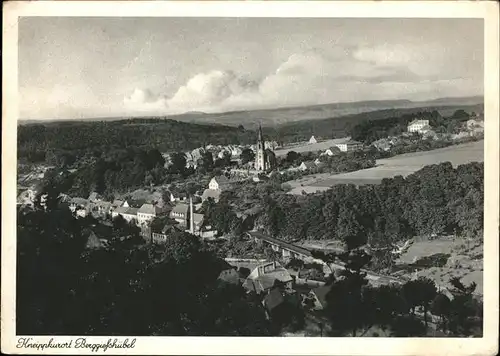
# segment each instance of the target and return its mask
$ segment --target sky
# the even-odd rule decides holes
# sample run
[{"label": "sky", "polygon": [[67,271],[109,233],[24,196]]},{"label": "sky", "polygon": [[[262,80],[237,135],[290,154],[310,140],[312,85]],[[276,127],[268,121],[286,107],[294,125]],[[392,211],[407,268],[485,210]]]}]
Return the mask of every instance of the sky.
[{"label": "sky", "polygon": [[399,99],[424,100],[445,97],[483,95],[483,22],[479,19],[435,19],[263,18],[201,18],[25,17],[19,21],[19,87],[21,119],[60,119],[147,115],[166,115],[192,111],[217,112],[370,100]]}]

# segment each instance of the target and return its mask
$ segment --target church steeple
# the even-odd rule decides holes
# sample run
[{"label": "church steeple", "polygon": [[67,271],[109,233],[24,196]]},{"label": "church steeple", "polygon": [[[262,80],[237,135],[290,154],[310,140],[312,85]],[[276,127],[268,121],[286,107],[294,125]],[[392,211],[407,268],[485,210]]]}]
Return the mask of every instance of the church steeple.
[{"label": "church steeple", "polygon": [[266,163],[265,142],[263,136],[261,124],[259,121],[259,126],[257,144],[256,143],[255,165],[255,169],[258,171],[265,171],[267,167],[266,168]]}]

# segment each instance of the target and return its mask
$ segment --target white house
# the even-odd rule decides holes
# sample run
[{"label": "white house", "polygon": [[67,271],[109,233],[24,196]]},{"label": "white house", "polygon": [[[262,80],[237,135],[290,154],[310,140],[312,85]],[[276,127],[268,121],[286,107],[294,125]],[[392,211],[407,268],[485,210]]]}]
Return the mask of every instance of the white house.
[{"label": "white house", "polygon": [[322,155],[332,156],[340,152],[340,149],[338,147],[334,146],[324,150],[326,151],[321,154]]},{"label": "white house", "polygon": [[139,225],[144,225],[149,223],[157,216],[161,213],[161,209],[151,204],[143,204],[139,209],[137,212],[137,217]]},{"label": "white house", "polygon": [[336,147],[340,149],[340,151],[345,152],[350,152],[362,149],[363,148],[363,144],[360,142],[354,140],[350,140],[345,142],[337,144],[336,143]]},{"label": "white house", "polygon": [[209,184],[208,188],[212,190],[222,190],[226,189],[230,182],[228,178],[222,175],[220,176],[213,177],[209,183]]},{"label": "white house", "polygon": [[309,170],[317,167],[315,163],[311,161],[306,161],[308,162],[302,162],[300,166],[299,167],[300,170],[304,171]]},{"label": "white house", "polygon": [[116,218],[119,214],[120,215],[128,222],[137,222],[137,213],[138,209],[125,206],[126,202],[125,202],[123,206],[116,208],[112,213],[112,218]]},{"label": "white house", "polygon": [[189,205],[181,203],[173,207],[173,208],[170,213],[170,218],[171,218],[175,220],[182,226],[187,226],[188,215],[189,211]]},{"label": "white house", "polygon": [[429,124],[429,120],[416,119],[409,123],[407,127],[407,131],[409,132],[424,133],[424,132],[429,130],[430,129]]},{"label": "white house", "polygon": [[313,144],[317,143],[317,141],[315,137],[313,136],[315,135],[311,136],[310,141],[309,139],[309,144]]}]

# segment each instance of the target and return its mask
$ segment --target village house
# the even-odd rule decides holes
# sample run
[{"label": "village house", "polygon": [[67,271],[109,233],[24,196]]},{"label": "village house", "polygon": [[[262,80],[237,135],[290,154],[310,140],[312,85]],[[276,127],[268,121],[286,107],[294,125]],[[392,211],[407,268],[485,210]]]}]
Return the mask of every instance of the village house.
[{"label": "village house", "polygon": [[208,188],[212,190],[220,190],[220,191],[224,190],[228,188],[230,183],[229,179],[226,176],[222,175],[221,176],[217,176],[212,178],[210,182]]},{"label": "village house", "polygon": [[[89,204],[88,200],[83,198],[75,197],[76,198],[72,198],[70,201],[69,207],[70,211],[74,213],[79,210],[87,210]],[[81,216],[82,214],[78,215]],[[85,215],[86,217],[86,212]]]},{"label": "village house", "polygon": [[180,203],[173,207],[169,215],[170,217],[171,218],[178,222],[180,226],[185,227],[187,226],[188,222],[189,209],[189,205],[182,203]]},{"label": "village house", "polygon": [[137,216],[138,224],[140,225],[144,225],[148,224],[157,216],[161,214],[162,210],[156,206],[152,204],[143,204],[139,209],[137,212]]},{"label": "village house", "polygon": [[334,146],[332,146],[324,151],[321,155],[333,156],[339,153],[340,153],[340,149],[338,147]]},{"label": "village house", "polygon": [[308,142],[310,144],[316,144],[317,142],[317,141],[314,135],[312,136],[311,137]]},{"label": "village house", "polygon": [[336,147],[341,150],[339,151],[346,152],[350,152],[359,150],[363,148],[363,144],[360,142],[353,140],[348,140],[348,141],[341,143],[336,144]]},{"label": "village house", "polygon": [[112,203],[104,201],[95,201],[90,205],[92,206],[92,210],[96,215],[100,217],[104,217],[112,212]]},{"label": "village house", "polygon": [[130,207],[126,201],[123,206],[116,208],[112,213],[112,218],[115,218],[119,216],[119,215],[123,217],[123,219],[130,223],[132,222],[135,223],[137,222],[137,214],[138,208]]},{"label": "village house", "polygon": [[254,291],[258,294],[263,292],[267,293],[275,284],[277,280],[286,289],[292,290],[293,279],[288,271],[277,262],[273,261],[268,263],[257,266],[249,275],[243,284],[244,288],[250,291]]},{"label": "village house", "polygon": [[216,202],[218,202],[220,198],[221,191],[220,190],[206,189],[205,189],[202,195],[202,202],[206,201],[207,199],[211,198]]},{"label": "village house", "polygon": [[411,133],[423,133],[429,130],[430,128],[429,124],[429,120],[417,119],[416,119],[409,123],[407,127],[407,131]]},{"label": "village house", "polygon": [[305,161],[307,162],[302,162],[300,166],[299,167],[300,170],[305,171],[313,169],[317,167],[315,163],[312,161]]}]

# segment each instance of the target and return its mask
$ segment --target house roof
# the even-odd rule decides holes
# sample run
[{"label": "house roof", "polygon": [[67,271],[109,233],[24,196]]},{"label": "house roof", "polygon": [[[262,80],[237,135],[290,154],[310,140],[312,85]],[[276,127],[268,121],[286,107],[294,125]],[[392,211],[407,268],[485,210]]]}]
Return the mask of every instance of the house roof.
[{"label": "house roof", "polygon": [[119,214],[126,213],[129,208],[127,207],[120,206],[114,210],[114,213]]},{"label": "house roof", "polygon": [[301,166],[303,165],[307,168],[313,168],[315,167],[315,163],[312,161],[306,161],[308,162],[303,162],[302,161]]},{"label": "house roof", "polygon": [[176,213],[187,214],[189,209],[189,205],[185,204],[178,204],[174,206],[172,210],[172,213]]},{"label": "house roof", "polygon": [[326,301],[326,297],[328,293],[329,293],[331,289],[331,285],[325,285],[320,287],[319,287],[312,290],[312,294],[313,292],[317,298],[319,302],[322,306],[323,308],[326,307],[327,302]]},{"label": "house roof", "polygon": [[202,195],[202,199],[205,200],[209,198],[213,198],[214,200],[218,200],[220,196],[221,192],[217,190],[207,189],[205,189]]},{"label": "house roof", "polygon": [[84,205],[84,206],[88,204],[88,200],[83,198],[77,197],[75,197],[71,199],[71,203],[73,203],[79,205]]},{"label": "house roof", "polygon": [[424,119],[415,119],[413,120],[408,124],[409,126],[416,123],[428,122],[430,120]]},{"label": "house roof", "polygon": [[229,179],[225,176],[223,175],[219,175],[221,176],[216,176],[211,179],[217,180],[216,181],[217,183],[222,184],[228,184],[230,183]]},{"label": "house roof", "polygon": [[123,214],[130,215],[137,215],[138,208],[130,207],[126,209],[128,210]]},{"label": "house roof", "polygon": [[124,201],[116,199],[112,202],[112,206],[117,207],[121,207],[123,205]]},{"label": "house roof", "polygon": [[203,222],[204,216],[203,214],[194,213],[193,216],[193,220],[195,224],[199,224]]},{"label": "house roof", "polygon": [[144,204],[139,208],[138,213],[149,214],[154,215],[158,213],[159,211],[159,209],[153,205],[151,204]]},{"label": "house roof", "polygon": [[[245,280],[244,287],[251,290],[255,290],[257,292],[265,291],[273,287],[276,281],[277,280],[285,283],[293,280],[291,276],[287,270],[279,265],[273,270],[259,275],[254,278],[249,277]],[[258,265],[254,270],[260,267],[269,263]]]}]

